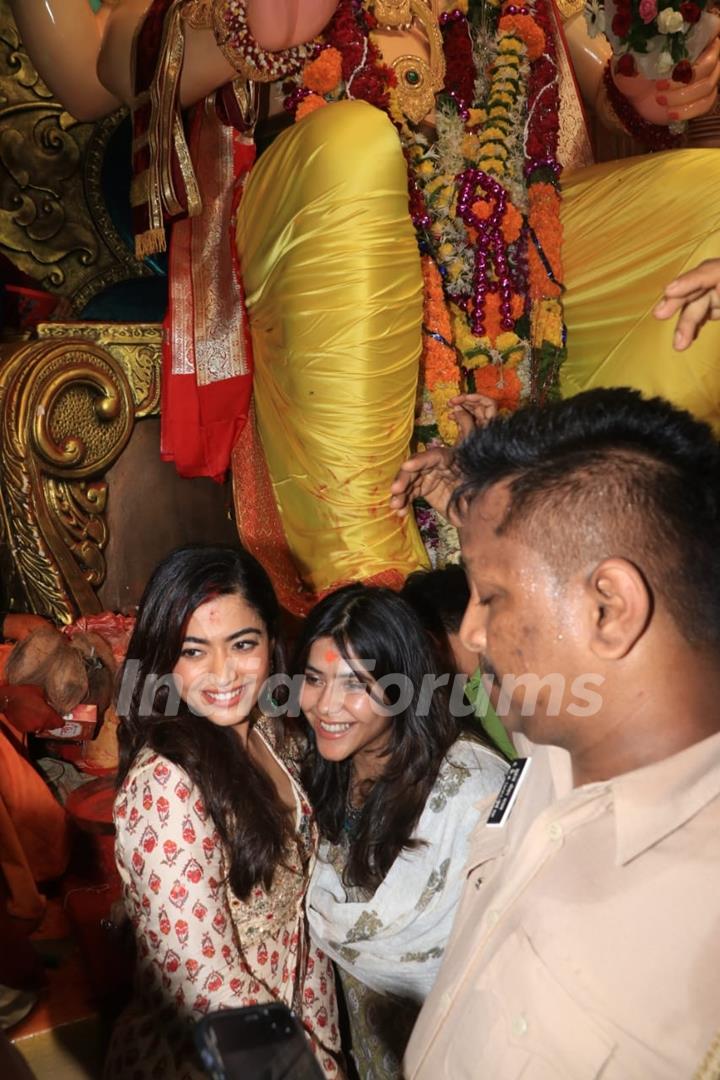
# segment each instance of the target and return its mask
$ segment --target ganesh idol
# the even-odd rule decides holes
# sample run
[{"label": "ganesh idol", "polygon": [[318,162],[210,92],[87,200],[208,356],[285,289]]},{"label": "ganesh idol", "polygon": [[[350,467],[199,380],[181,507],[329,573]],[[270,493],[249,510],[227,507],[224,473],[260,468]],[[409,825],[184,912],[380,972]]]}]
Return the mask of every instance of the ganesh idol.
[{"label": "ganesh idol", "polygon": [[[418,513],[400,521],[387,505],[391,481],[411,446],[455,441],[452,399],[466,391],[484,394],[504,410],[597,386],[627,385],[668,398],[720,428],[720,324],[713,324],[685,357],[672,353],[672,329],[651,316],[666,281],[720,249],[716,150],[677,150],[675,128],[714,106],[719,72],[716,18],[703,51],[679,79],[653,79],[614,56],[603,34],[591,34],[579,0],[118,0],[93,11],[86,0],[18,0],[12,5],[25,45],[45,80],[70,113],[92,120],[126,102],[133,110],[133,205],[139,254],[162,250],[169,229],[170,298],[164,390],[163,451],[184,474],[220,474],[232,460],[240,539],[267,565],[284,605],[301,614],[320,593],[357,578],[394,585],[453,545]],[[606,122],[634,133],[655,153],[594,165],[585,112],[588,106]]]}]

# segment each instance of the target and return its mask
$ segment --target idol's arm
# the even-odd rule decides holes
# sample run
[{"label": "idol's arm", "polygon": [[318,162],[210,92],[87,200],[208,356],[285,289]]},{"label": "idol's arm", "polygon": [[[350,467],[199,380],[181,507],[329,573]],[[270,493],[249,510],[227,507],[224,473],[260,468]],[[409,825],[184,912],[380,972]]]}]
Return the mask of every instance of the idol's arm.
[{"label": "idol's arm", "polygon": [[[108,113],[122,103],[130,103],[134,95],[132,76],[133,40],[151,0],[117,0],[103,5],[98,14],[94,14],[87,0],[9,0],[24,44],[41,76],[58,99],[79,120],[93,120]],[[247,15],[250,28],[261,47],[271,50],[284,48],[310,40],[322,31],[337,7],[337,0],[277,0],[272,5],[265,0],[247,0]],[[185,36],[185,57],[180,85],[182,105],[192,104],[233,78],[237,73],[217,45],[212,30],[186,27]]]},{"label": "idol's arm", "polygon": [[93,119],[112,111],[121,102],[101,84],[97,71],[98,57],[110,9],[103,6],[98,14],[94,14],[87,0],[10,0],[10,5],[24,45],[40,75],[53,93],[71,113],[81,119]]}]

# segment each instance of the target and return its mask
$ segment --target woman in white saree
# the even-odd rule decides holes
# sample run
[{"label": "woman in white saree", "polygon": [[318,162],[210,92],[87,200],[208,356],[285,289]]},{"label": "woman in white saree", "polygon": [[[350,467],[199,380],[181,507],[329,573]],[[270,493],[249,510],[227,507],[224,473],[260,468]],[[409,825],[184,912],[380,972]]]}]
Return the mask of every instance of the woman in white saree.
[{"label": "woman in white saree", "polygon": [[438,675],[425,635],[412,609],[392,590],[355,584],[339,590],[318,603],[305,623],[298,646],[298,670],[305,674],[300,704],[311,728],[311,746],[306,775],[321,834],[320,852],[307,895],[308,918],[314,940],[336,961],[345,998],[352,1057],[361,1080],[387,1080],[401,1075],[402,1055],[417,1013],[436,977],[460,894],[469,838],[481,815],[478,805],[489,801],[502,784],[505,766],[499,757],[470,734],[462,734],[449,710],[447,687]]}]

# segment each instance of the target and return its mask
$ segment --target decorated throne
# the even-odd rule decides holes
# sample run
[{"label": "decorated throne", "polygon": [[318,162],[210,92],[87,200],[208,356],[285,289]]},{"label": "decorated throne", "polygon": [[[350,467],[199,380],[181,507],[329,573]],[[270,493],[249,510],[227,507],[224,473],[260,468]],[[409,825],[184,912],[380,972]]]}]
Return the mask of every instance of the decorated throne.
[{"label": "decorated throne", "polygon": [[[234,539],[229,489],[208,480],[182,480],[159,458],[160,363],[165,292],[164,268],[160,260],[137,261],[131,249],[129,218],[129,123],[124,109],[93,125],[77,123],[52,97],[25,54],[6,2],[0,0],[0,256],[6,287],[0,362],[0,533],[1,607],[44,614],[59,622],[105,609],[126,611],[136,603],[153,564],[172,547],[187,541]],[[63,314],[42,318],[42,308],[55,304]],[[13,321],[10,300],[14,298],[21,315]]]}]

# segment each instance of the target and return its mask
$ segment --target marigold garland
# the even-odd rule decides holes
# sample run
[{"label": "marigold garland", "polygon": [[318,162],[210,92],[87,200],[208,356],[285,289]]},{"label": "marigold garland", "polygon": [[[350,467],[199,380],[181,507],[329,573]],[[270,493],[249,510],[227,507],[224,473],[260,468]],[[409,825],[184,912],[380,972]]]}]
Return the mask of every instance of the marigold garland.
[{"label": "marigold garland", "polygon": [[342,0],[303,73],[287,84],[286,105],[300,118],[321,105],[345,98],[361,98],[388,112],[398,128],[408,164],[409,205],[421,248],[425,296],[422,370],[425,388],[423,442],[432,428],[446,441],[454,442],[455,428],[446,404],[460,389],[475,389],[494,397],[504,409],[557,394],[559,369],[565,354],[565,331],[562,318],[562,239],[557,155],[559,98],[554,25],[549,0],[528,0],[524,3],[473,0],[449,3],[440,18],[446,62],[445,89],[436,97],[436,138],[409,124],[402,113],[393,70],[382,62],[375,35],[376,22],[367,2]]},{"label": "marigold garland", "polygon": [[329,94],[338,88],[342,77],[342,54],[331,46],[326,49],[322,50],[317,58],[305,65],[302,75],[303,85],[315,93],[321,95]]},{"label": "marigold garland", "polygon": [[433,259],[425,255],[421,260],[424,290],[423,317],[423,349],[421,363],[423,384],[431,400],[439,435],[443,442],[451,444],[457,440],[458,428],[448,409],[448,402],[461,392],[460,375],[454,348],[449,344],[452,340],[452,330],[450,316],[447,309],[440,275]]}]

